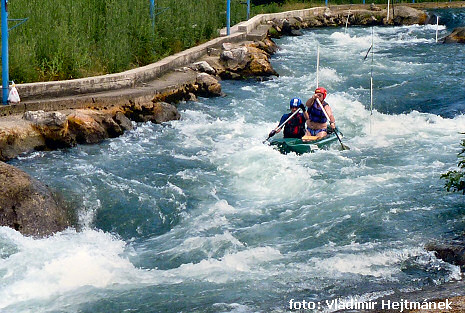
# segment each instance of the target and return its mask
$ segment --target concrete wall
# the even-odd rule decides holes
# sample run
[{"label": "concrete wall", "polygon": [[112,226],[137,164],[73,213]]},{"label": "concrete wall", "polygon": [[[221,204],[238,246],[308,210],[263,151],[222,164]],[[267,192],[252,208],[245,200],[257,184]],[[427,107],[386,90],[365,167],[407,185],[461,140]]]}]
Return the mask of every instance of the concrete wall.
[{"label": "concrete wall", "polygon": [[[33,83],[21,84],[16,85],[21,98],[23,102],[42,100],[57,97],[61,97],[102,92],[134,87],[141,83],[151,81],[164,74],[177,68],[185,66],[194,62],[207,53],[208,48],[217,47],[226,42],[237,42],[247,40],[247,35],[254,31],[259,25],[276,18],[280,19],[299,16],[303,18],[313,15],[320,14],[326,8],[321,7],[308,9],[269,14],[263,14],[255,16],[247,21],[242,22],[234,26],[231,35],[217,38],[195,47],[186,50],[149,65],[119,73],[90,77],[64,81],[57,81]],[[224,28],[221,33],[225,33]]]},{"label": "concrete wall", "polygon": [[237,42],[246,40],[246,33],[237,33],[227,37],[219,37],[208,42],[165,58],[155,63],[150,64],[146,66],[119,73],[76,79],[70,80],[20,84],[16,85],[22,101],[41,99],[53,97],[58,97],[87,94],[133,87],[140,83],[153,80],[168,72],[177,68],[185,66],[195,61],[207,53],[207,48],[219,46],[225,42]]}]

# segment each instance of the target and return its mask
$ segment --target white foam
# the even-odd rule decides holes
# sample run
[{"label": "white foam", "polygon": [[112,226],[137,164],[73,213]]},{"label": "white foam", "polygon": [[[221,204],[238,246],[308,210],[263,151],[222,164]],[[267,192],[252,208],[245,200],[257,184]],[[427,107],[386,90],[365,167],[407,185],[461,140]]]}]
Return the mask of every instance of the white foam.
[{"label": "white foam", "polygon": [[[334,32],[329,36],[332,41],[333,39],[333,44],[338,46],[342,46],[344,50],[348,49],[363,50],[367,51],[371,44],[371,35],[363,36],[359,37],[356,35],[351,36],[349,33],[339,32]],[[379,40],[379,37],[376,38]]]},{"label": "white foam", "polygon": [[321,259],[317,257],[311,260],[319,271],[327,273],[324,276],[341,277],[348,273],[366,276],[382,277],[389,280],[397,280],[394,275],[400,272],[401,270],[398,264],[402,261],[419,254],[422,250],[406,248],[407,249],[395,250],[387,250],[379,252],[375,251],[371,251],[362,253],[338,254],[329,258]]},{"label": "white foam", "polygon": [[246,91],[253,91],[251,92],[255,91],[255,87],[254,89],[253,86],[245,86],[241,87],[241,90]]},{"label": "white foam", "polygon": [[181,265],[178,269],[170,270],[170,272],[184,277],[217,283],[224,283],[228,281],[237,279],[239,274],[242,273],[249,275],[255,273],[260,270],[259,266],[261,263],[268,262],[279,259],[282,257],[281,253],[277,249],[269,247],[258,247],[231,254],[227,254],[223,257],[219,259],[207,259],[195,264],[191,263]]},{"label": "white foam", "polygon": [[22,236],[18,233],[6,227],[0,227],[0,236],[8,240],[16,246],[18,251],[7,258],[0,259],[0,273],[4,272],[0,289],[0,309],[19,302],[37,299],[45,299],[72,291],[84,286],[90,286],[98,288],[103,288],[118,284],[126,284],[134,281],[133,274],[138,271],[124,256],[125,243],[108,234],[99,231],[87,230],[79,233],[69,230],[44,239],[35,239]]}]

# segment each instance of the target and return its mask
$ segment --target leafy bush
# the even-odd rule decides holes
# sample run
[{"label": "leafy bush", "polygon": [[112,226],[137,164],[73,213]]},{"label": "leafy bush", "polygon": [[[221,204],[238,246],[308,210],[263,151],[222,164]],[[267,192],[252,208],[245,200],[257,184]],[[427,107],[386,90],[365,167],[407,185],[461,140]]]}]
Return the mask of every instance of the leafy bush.
[{"label": "leafy bush", "polygon": [[459,160],[458,164],[459,170],[450,171],[445,174],[441,175],[441,178],[445,179],[446,181],[445,187],[448,191],[461,192],[465,195],[465,139],[461,142],[462,149],[458,156]]}]

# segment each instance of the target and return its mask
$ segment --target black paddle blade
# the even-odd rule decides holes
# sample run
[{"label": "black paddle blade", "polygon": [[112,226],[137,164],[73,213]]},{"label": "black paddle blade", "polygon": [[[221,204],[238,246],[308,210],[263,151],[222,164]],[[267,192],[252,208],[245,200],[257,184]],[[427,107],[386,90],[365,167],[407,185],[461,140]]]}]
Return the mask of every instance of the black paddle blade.
[{"label": "black paddle blade", "polygon": [[276,134],[276,130],[273,130],[269,133],[268,138],[263,142],[267,141]]},{"label": "black paddle blade", "polygon": [[276,134],[276,130],[273,130],[269,133],[268,138],[267,138],[263,141],[263,145],[265,142],[269,142],[267,141]]},{"label": "black paddle blade", "polygon": [[350,150],[350,148],[342,143],[341,139],[338,133],[339,130],[337,128],[333,131],[335,132],[336,136],[339,141],[341,145],[341,149],[344,150]]}]

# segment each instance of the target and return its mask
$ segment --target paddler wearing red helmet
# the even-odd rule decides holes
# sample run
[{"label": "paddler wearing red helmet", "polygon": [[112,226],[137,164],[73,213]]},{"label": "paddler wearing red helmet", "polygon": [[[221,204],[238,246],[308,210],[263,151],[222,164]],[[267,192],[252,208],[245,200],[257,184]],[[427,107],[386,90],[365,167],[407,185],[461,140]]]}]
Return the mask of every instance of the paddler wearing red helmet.
[{"label": "paddler wearing red helmet", "polygon": [[334,130],[336,126],[335,123],[335,119],[333,115],[332,111],[329,105],[325,100],[327,94],[327,90],[323,87],[317,87],[314,94],[306,103],[307,109],[304,115],[306,120],[307,128],[308,135],[323,137],[327,135],[327,123],[328,121],[317,100],[315,99],[319,99],[329,118],[330,126]]}]

